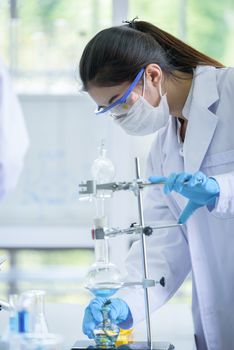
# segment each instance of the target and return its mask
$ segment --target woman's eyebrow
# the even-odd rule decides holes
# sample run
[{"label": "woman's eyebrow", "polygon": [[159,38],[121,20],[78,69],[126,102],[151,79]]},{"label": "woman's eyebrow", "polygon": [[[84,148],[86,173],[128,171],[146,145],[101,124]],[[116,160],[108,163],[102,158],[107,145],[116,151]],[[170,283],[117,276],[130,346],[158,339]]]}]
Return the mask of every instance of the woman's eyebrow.
[{"label": "woman's eyebrow", "polygon": [[119,95],[118,93],[117,95],[114,95],[113,98],[112,96],[108,102],[109,106]]}]

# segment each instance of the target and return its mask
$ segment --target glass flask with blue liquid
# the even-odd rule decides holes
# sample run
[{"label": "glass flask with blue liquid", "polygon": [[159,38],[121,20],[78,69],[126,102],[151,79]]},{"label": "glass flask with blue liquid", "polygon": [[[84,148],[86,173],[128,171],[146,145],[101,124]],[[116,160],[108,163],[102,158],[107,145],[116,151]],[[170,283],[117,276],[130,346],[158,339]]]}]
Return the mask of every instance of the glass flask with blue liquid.
[{"label": "glass flask with blue liquid", "polygon": [[94,220],[95,224],[95,228],[93,231],[94,240],[95,244],[95,263],[91,266],[85,279],[85,287],[91,291],[96,297],[103,297],[108,298],[116,293],[123,284],[122,274],[118,268],[115,264],[109,262],[108,245],[108,240],[109,239],[105,238],[104,229],[106,218],[102,217]]},{"label": "glass flask with blue liquid", "polygon": [[46,335],[48,332],[48,328],[44,310],[45,298],[45,290],[28,290],[30,291],[23,292],[20,297],[19,302],[18,319],[19,333],[30,333]]}]

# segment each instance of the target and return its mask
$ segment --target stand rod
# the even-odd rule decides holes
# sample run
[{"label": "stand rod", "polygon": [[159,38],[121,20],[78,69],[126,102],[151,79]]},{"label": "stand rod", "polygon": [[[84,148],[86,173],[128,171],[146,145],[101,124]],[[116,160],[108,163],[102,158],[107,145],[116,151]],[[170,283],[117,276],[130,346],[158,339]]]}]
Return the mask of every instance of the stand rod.
[{"label": "stand rod", "polygon": [[[148,345],[151,350],[152,348],[152,341],[151,328],[150,315],[149,292],[147,287],[144,288],[145,309],[146,321],[147,339]],[[144,279],[148,279],[147,263],[147,256],[146,247],[145,236],[142,231],[141,235],[142,257],[143,273],[143,277]],[[139,218],[141,227],[144,227],[143,205],[142,200],[142,191],[140,190],[137,196],[138,202],[138,206]],[[136,178],[140,180],[140,170],[139,159],[137,156],[135,159],[136,174]]]}]

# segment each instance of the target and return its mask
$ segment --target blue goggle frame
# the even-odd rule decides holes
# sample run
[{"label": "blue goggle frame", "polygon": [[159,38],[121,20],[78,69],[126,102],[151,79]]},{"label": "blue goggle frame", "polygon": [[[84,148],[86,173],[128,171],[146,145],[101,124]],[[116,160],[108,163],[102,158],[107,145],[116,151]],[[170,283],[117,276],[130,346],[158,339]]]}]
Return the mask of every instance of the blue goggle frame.
[{"label": "blue goggle frame", "polygon": [[136,76],[131,84],[124,94],[118,99],[114,102],[108,106],[104,108],[100,107],[97,108],[94,113],[97,115],[104,113],[105,113],[114,107],[120,104],[125,103],[128,97],[137,84],[141,78],[144,72],[144,68],[142,68]]}]

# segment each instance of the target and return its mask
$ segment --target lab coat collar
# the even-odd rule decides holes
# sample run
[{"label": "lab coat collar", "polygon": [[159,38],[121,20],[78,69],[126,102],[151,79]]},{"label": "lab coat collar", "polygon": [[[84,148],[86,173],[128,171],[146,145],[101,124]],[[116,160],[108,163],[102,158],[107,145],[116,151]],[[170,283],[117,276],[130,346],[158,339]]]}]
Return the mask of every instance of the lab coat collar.
[{"label": "lab coat collar", "polygon": [[217,125],[218,117],[209,109],[219,98],[216,80],[216,67],[198,66],[194,73],[192,88],[192,96],[189,110],[188,111],[188,122],[183,149],[184,159],[184,167],[186,172],[195,172],[199,170],[212,139]]}]

